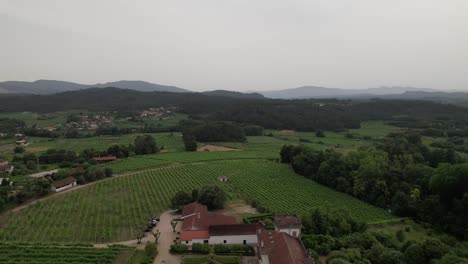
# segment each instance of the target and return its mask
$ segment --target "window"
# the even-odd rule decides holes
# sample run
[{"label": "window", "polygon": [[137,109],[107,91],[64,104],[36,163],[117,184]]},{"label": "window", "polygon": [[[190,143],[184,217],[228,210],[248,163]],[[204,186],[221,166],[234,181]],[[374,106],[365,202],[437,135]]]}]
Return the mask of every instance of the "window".
[{"label": "window", "polygon": [[228,242],[225,240],[222,242],[225,244]]},{"label": "window", "polygon": [[297,231],[293,231],[293,237],[297,237]]},{"label": "window", "polygon": [[246,245],[246,240],[243,240],[243,244]]},{"label": "window", "polygon": [[189,242],[189,241],[185,241],[187,245]]},{"label": "window", "polygon": [[204,240],[204,244],[208,244],[208,240]]}]

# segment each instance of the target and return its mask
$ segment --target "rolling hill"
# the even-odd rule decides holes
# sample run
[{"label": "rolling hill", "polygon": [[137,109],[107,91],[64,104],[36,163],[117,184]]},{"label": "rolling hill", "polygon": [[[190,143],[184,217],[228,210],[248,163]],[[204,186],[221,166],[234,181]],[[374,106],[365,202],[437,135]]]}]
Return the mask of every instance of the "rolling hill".
[{"label": "rolling hill", "polygon": [[192,91],[173,86],[168,86],[162,85],[141,81],[124,81],[126,80],[88,85],[62,81],[52,80],[38,80],[33,82],[13,81],[0,82],[0,93],[30,94],[51,94],[69,91],[75,91],[84,89],[95,88],[115,87],[116,88],[128,89],[145,92],[176,92],[183,93]]}]

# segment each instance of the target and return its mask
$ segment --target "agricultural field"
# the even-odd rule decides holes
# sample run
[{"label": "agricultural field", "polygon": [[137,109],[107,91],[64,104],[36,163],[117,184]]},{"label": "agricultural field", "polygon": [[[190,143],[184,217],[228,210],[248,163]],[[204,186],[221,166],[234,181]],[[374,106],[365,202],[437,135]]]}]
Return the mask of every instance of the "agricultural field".
[{"label": "agricultural field", "polygon": [[51,245],[43,244],[14,244],[2,243],[0,246],[0,263],[7,264],[9,263],[14,264],[20,263],[27,264],[39,264],[43,263],[66,264],[110,264],[115,263],[115,261],[122,252],[126,250],[135,250],[133,249],[118,247],[114,247],[98,249],[91,246],[76,246],[72,245],[68,246]]},{"label": "agricultural field", "polygon": [[[355,149],[362,146],[370,146],[389,133],[398,131],[401,128],[387,125],[382,121],[369,121],[362,123],[361,128],[357,129],[353,129],[343,132],[339,132],[324,131],[325,137],[317,137],[315,132],[300,132],[288,130],[266,130],[264,134],[271,134],[271,136],[251,136],[247,137],[247,142],[243,143],[234,142],[214,143],[210,143],[212,144],[224,146],[238,149],[260,151],[267,151],[278,152],[284,144],[301,144],[319,149],[333,148],[339,151],[347,151]],[[347,136],[351,133],[352,137]]]},{"label": "agricultural field", "polygon": [[178,125],[180,121],[188,119],[188,115],[178,113],[174,113],[167,116],[160,120],[157,120],[147,117],[141,119],[143,120],[139,121],[131,121],[124,119],[118,119],[114,120],[113,125],[114,125],[120,128],[138,128],[142,127],[145,123],[149,125],[153,125],[157,126],[161,128],[169,128],[174,127]]},{"label": "agricultural field", "polygon": [[62,125],[66,123],[67,115],[74,111],[69,111],[67,112],[57,112],[37,115],[37,114],[31,112],[15,113],[0,113],[0,118],[13,118],[24,121],[28,126],[36,125],[40,127],[49,126],[55,126]]},{"label": "agricultural field", "polygon": [[[236,160],[199,162],[177,165],[144,171],[100,181],[80,189],[41,201],[15,212],[0,216],[0,240],[6,241],[57,242],[98,242],[123,241],[134,239],[151,216],[160,214],[168,208],[170,198],[179,190],[189,191],[210,184],[218,185],[226,191],[230,199],[256,200],[257,205],[279,213],[305,213],[315,207],[326,207],[341,208],[348,211],[353,216],[369,223],[377,223],[396,220],[396,218],[384,210],[367,204],[343,193],[335,191],[296,174],[286,165],[258,159],[248,160]],[[229,183],[223,183],[216,179],[221,175],[228,175]]]},{"label": "agricultural field", "polygon": [[[98,136],[86,138],[67,139],[63,138],[54,139],[34,138],[31,140],[32,144],[25,149],[37,149],[43,151],[47,149],[62,149],[71,150],[79,152],[85,149],[93,148],[97,150],[105,150],[115,144],[127,145],[133,143],[134,139],[141,134],[125,134],[127,135],[115,136]],[[147,133],[154,137],[158,145],[164,147],[164,151],[182,151],[184,148],[182,141],[182,135],[178,132],[171,133]]]},{"label": "agricultural field", "polygon": [[141,155],[100,165],[99,166],[103,168],[111,168],[116,173],[123,173],[131,171],[143,170],[165,165],[198,162],[221,160],[240,159],[269,159],[273,160],[279,158],[279,149],[274,152],[264,151],[239,151],[217,152],[185,152],[163,153],[148,155]]}]

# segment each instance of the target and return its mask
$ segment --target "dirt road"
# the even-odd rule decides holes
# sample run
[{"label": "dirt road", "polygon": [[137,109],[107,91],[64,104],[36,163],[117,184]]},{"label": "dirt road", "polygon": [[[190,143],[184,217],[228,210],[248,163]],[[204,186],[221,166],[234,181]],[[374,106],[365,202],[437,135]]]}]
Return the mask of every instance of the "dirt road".
[{"label": "dirt road", "polygon": [[[167,211],[160,216],[160,221],[156,229],[161,233],[159,240],[158,247],[158,254],[156,258],[152,264],[178,264],[182,261],[180,256],[173,255],[169,253],[170,247],[174,239],[178,236],[173,231],[172,227],[170,223],[172,219],[179,217],[179,215],[175,214],[174,215],[174,211]],[[176,232],[180,231],[180,227],[181,223],[179,223],[176,228]]]}]

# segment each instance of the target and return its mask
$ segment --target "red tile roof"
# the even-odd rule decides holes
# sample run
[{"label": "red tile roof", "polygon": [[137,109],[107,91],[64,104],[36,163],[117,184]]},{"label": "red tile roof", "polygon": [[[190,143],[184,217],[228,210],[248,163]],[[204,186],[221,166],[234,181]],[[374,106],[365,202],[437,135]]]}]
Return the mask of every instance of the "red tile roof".
[{"label": "red tile roof", "polygon": [[306,254],[307,253],[299,239],[293,237],[285,233],[274,231],[261,230],[258,235],[259,245],[258,244],[259,252],[260,256],[267,255],[270,264],[314,264],[314,260]]},{"label": "red tile roof", "polygon": [[299,219],[295,216],[289,215],[279,215],[274,218],[276,226],[277,226],[281,228],[286,227],[296,227],[300,228],[301,227],[301,223]]},{"label": "red tile roof", "polygon": [[230,216],[226,216],[220,213],[216,212],[208,212],[207,207],[195,202],[184,206],[182,213],[183,222],[182,225],[182,230],[208,230],[210,226],[215,225],[223,225],[236,224],[235,218]]},{"label": "red tile roof", "polygon": [[209,235],[212,236],[220,236],[241,235],[255,235],[260,227],[258,224],[235,224],[231,225],[214,225],[209,227]]},{"label": "red tile roof", "polygon": [[59,188],[65,186],[69,184],[71,184],[77,181],[74,177],[69,177],[53,182],[52,184],[55,188]]},{"label": "red tile roof", "polygon": [[99,161],[112,161],[117,159],[117,157],[115,156],[109,156],[105,157],[95,157],[94,160]]},{"label": "red tile roof", "polygon": [[183,221],[181,229],[181,241],[189,241],[195,239],[202,239],[204,240],[209,238],[209,230],[210,226],[221,225],[229,225],[236,224],[235,218],[230,216],[226,216],[218,212],[208,212],[207,207],[201,204],[195,202],[184,206],[181,217],[183,218]]},{"label": "red tile roof", "polygon": [[11,168],[10,167],[9,165],[0,165],[0,171],[7,171]]},{"label": "red tile roof", "polygon": [[198,239],[207,240],[209,239],[209,234],[208,230],[195,230],[191,231],[182,231],[181,233],[180,240],[183,241],[190,241],[194,239]]}]

